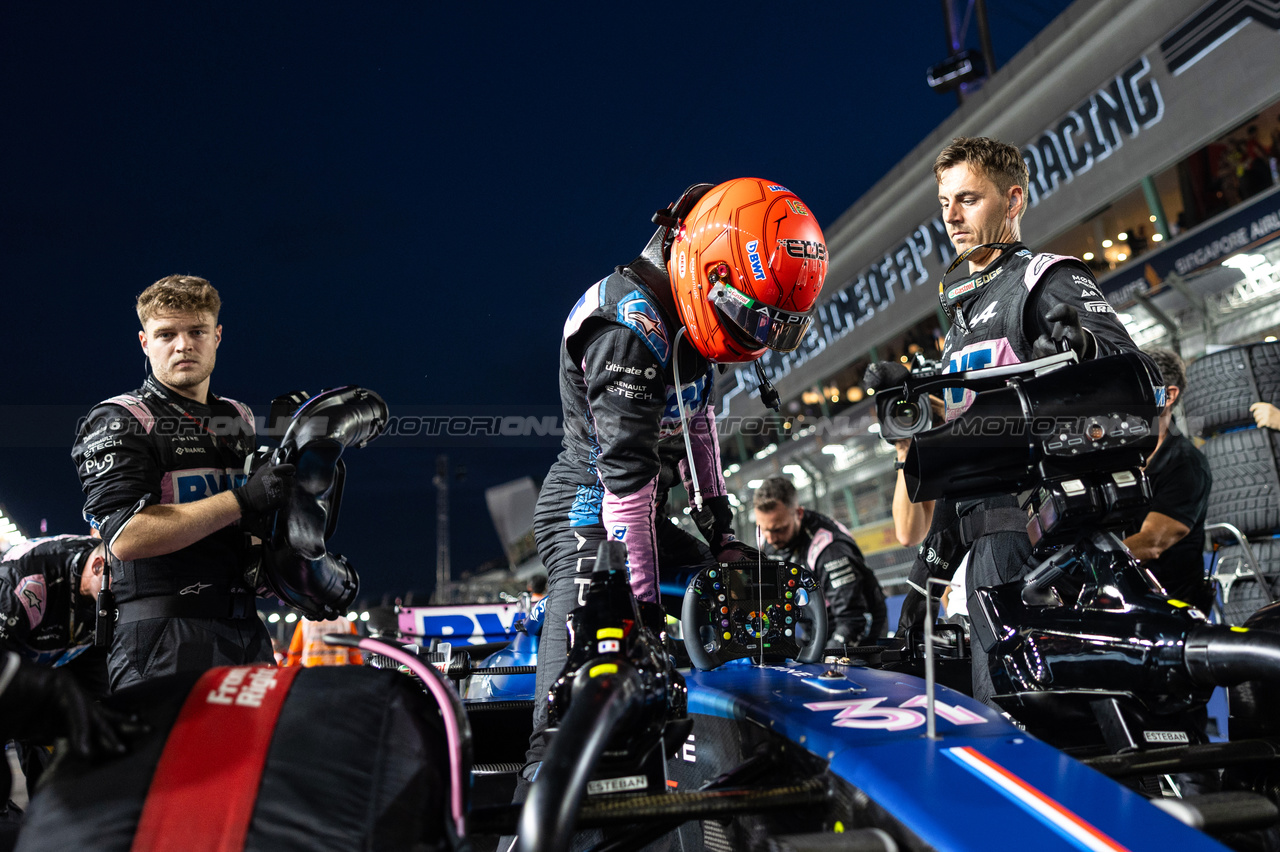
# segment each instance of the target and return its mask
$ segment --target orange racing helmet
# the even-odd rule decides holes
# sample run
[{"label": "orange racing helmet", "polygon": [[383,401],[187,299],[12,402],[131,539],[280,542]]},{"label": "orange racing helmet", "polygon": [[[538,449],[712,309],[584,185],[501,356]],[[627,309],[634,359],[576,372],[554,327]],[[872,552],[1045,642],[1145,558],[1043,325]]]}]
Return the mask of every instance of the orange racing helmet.
[{"label": "orange racing helmet", "polygon": [[740,178],[713,187],[700,198],[680,224],[666,262],[679,314],[691,342],[702,355],[718,363],[754,361],[769,349],[786,352],[796,349],[812,322],[813,311],[828,269],[827,249],[821,229],[806,205],[794,194],[781,185],[757,178]]}]

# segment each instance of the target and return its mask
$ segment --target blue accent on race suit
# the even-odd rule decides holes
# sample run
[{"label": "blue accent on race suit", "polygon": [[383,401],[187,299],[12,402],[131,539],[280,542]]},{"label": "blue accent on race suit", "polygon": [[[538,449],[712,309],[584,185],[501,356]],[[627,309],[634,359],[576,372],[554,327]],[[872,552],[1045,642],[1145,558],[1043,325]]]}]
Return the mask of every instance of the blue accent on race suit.
[{"label": "blue accent on race suit", "polygon": [[[982,369],[992,365],[993,354],[991,349],[977,349],[965,353],[959,358],[950,358],[948,373]],[[964,388],[946,388],[947,402],[952,405],[962,404],[964,399]]]},{"label": "blue accent on race suit", "polygon": [[588,526],[600,523],[604,492],[603,485],[578,485],[575,499],[569,511],[570,527]]},{"label": "blue accent on race suit", "polygon": [[619,301],[617,309],[617,321],[633,330],[653,353],[663,367],[667,367],[671,354],[671,344],[662,315],[644,292],[638,289],[632,291]]}]

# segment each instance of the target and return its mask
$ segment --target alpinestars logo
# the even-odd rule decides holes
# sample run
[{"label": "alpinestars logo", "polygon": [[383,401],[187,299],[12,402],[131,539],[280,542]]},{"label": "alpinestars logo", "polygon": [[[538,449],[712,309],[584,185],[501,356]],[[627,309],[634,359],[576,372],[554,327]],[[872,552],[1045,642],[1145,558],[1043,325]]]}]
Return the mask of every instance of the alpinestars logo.
[{"label": "alpinestars logo", "polygon": [[657,320],[646,313],[639,311],[632,311],[627,314],[627,320],[635,323],[645,334],[652,334],[656,336],[665,343],[666,339],[662,329]]},{"label": "alpinestars logo", "polygon": [[212,584],[197,582],[179,591],[178,595],[197,595],[205,589],[212,587]]}]

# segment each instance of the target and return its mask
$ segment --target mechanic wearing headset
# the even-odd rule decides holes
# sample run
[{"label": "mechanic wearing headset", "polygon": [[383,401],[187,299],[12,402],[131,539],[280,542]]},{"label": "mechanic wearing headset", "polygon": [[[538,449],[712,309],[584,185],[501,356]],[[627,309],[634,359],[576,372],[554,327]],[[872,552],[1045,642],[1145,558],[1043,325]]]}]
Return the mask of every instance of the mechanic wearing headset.
[{"label": "mechanic wearing headset", "polygon": [[[715,186],[698,183],[653,219],[659,226],[639,257],[597,282],[579,299],[566,320],[560,354],[560,386],[564,417],[563,449],[542,486],[535,515],[535,539],[550,579],[539,653],[535,696],[546,696],[566,661],[566,616],[584,601],[599,544],[607,539],[626,543],[630,583],[647,625],[659,632],[664,628],[658,589],[659,565],[700,565],[732,543],[731,514],[722,473],[712,397],[715,364],[754,361],[770,350],[791,351],[808,329],[827,268],[827,251],[821,229],[802,200],[781,185],[743,177]],[[678,478],[685,482],[697,525],[711,550],[668,521],[665,508],[668,491]],[[534,730],[517,800],[533,776],[548,743],[546,700],[535,701]]]},{"label": "mechanic wearing headset", "polygon": [[[985,137],[958,137],[939,154],[934,165],[942,216],[950,239],[958,255],[940,284],[939,297],[952,325],[946,336],[942,358],[947,373],[1020,363],[1057,353],[1065,343],[1083,360],[1139,350],[1100,291],[1089,268],[1077,258],[1029,251],[1020,241],[1020,222],[1026,208],[1028,171],[1019,148]],[[1031,552],[1025,516],[1012,496],[957,503],[941,499],[925,519],[930,527],[924,544],[943,541],[947,527],[959,529],[958,545],[947,554],[950,569],[957,565],[956,553],[968,551],[968,588],[996,585],[1016,579],[1032,567],[1025,564]],[[988,702],[993,694],[983,648],[973,646],[974,691],[977,698]],[[975,392],[957,388],[944,390],[945,419],[954,419],[971,404]],[[899,366],[884,362],[871,366],[863,383],[875,388],[891,386]],[[968,276],[951,275],[967,260]],[[923,596],[914,603],[922,610]]]}]

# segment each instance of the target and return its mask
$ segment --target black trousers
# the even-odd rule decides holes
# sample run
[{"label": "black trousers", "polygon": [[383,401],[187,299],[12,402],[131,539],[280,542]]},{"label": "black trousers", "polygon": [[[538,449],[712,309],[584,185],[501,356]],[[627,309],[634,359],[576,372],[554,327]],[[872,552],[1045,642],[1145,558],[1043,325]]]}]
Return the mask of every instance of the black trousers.
[{"label": "black trousers", "polygon": [[118,626],[107,661],[111,691],[115,691],[151,679],[184,672],[201,672],[220,666],[275,662],[269,633],[259,617],[254,614],[244,619],[162,618],[141,620]]},{"label": "black trousers", "polygon": [[[540,558],[548,571],[547,603],[539,640],[533,725],[524,778],[530,780],[549,743],[547,694],[562,672],[567,655],[566,621],[572,610],[584,604],[599,545],[606,540],[606,532],[602,524],[569,526],[568,510],[571,499],[563,501],[547,500],[544,494],[535,513],[534,530]],[[660,574],[680,568],[706,565],[714,560],[706,544],[674,525],[661,514],[656,525],[658,547],[657,562]],[[549,479],[544,488],[555,484]],[[516,794],[519,801],[523,785]]]}]

